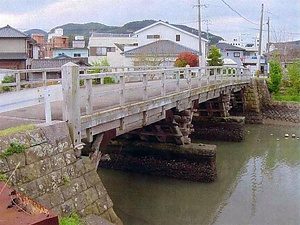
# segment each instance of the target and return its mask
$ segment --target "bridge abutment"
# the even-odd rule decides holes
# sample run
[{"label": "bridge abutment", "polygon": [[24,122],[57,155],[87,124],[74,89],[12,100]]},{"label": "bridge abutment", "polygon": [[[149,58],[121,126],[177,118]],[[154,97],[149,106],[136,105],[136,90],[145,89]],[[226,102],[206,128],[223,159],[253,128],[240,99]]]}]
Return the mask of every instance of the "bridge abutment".
[{"label": "bridge abutment", "polygon": [[[113,204],[105,188],[102,183],[92,162],[88,157],[76,157],[76,151],[72,142],[66,122],[58,122],[56,123],[43,125],[33,130],[22,132],[17,132],[10,135],[1,136],[0,143],[0,153],[5,152],[12,142],[19,146],[24,146],[22,151],[5,157],[0,157],[0,174],[11,178],[12,187],[18,191],[24,194],[29,198],[54,211],[60,216],[68,216],[72,213],[76,213],[82,217],[92,215],[101,217],[115,224],[122,225],[121,221],[116,215],[113,208]],[[0,193],[4,195],[10,193]]]}]

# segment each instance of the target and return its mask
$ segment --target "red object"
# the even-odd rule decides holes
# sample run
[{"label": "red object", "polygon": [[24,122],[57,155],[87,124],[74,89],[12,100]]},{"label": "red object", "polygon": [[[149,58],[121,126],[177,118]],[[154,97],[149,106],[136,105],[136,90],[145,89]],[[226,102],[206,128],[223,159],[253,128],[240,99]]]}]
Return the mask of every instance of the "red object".
[{"label": "red object", "polygon": [[179,54],[177,59],[175,60],[178,61],[186,61],[189,66],[192,67],[197,67],[199,64],[198,56],[190,52],[183,52]]},{"label": "red object", "polygon": [[0,181],[0,191],[3,189],[2,193],[0,193],[0,225],[59,225],[58,216],[53,212],[49,210],[49,214],[41,213],[30,214],[23,211],[19,209],[16,205],[12,205],[12,200],[14,197],[9,195],[15,190],[7,185],[3,190],[5,183]]}]

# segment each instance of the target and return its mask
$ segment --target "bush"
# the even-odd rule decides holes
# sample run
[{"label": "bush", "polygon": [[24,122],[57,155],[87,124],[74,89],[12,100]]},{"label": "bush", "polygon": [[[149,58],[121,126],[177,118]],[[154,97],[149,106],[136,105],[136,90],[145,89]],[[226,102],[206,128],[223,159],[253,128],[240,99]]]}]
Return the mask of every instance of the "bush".
[{"label": "bush", "polygon": [[191,67],[197,67],[199,64],[198,60],[198,56],[190,52],[183,52],[179,54],[177,59],[176,60],[174,64],[175,67],[186,67],[184,66],[189,65]]},{"label": "bush", "polygon": [[83,225],[83,220],[80,218],[79,217],[76,213],[72,213],[69,217],[64,217],[59,220],[59,224],[62,225]]},{"label": "bush", "polygon": [[290,84],[291,85],[289,85],[292,90],[292,91],[295,95],[299,95],[300,93],[300,61],[297,61],[288,66],[288,70],[287,75],[289,76]]},{"label": "bush", "polygon": [[268,87],[271,93],[278,93],[281,87],[282,81],[282,75],[283,77],[282,69],[280,65],[279,61],[270,61],[270,78],[268,82]]},{"label": "bush", "polygon": [[[2,83],[14,83],[15,81],[15,76],[13,75],[7,75],[3,77]],[[7,86],[3,86],[2,89],[3,91],[8,92],[6,91],[11,91],[12,89],[11,87]]]},{"label": "bush", "polygon": [[23,152],[28,146],[24,144],[13,142],[9,144],[11,145],[7,148],[7,150],[1,153],[0,156],[3,158],[7,157],[16,153],[16,154],[19,153]]}]

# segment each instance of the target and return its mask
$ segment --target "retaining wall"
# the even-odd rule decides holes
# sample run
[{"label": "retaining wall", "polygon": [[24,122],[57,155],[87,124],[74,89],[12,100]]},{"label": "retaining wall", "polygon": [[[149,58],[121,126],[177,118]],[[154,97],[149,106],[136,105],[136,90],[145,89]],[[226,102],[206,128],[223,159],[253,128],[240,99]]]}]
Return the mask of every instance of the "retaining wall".
[{"label": "retaining wall", "polygon": [[113,209],[113,204],[107,192],[100,179],[94,166],[88,157],[76,158],[75,153],[72,147],[71,141],[66,123],[60,122],[48,126],[44,125],[33,130],[14,134],[8,136],[0,137],[0,152],[4,152],[12,142],[26,144],[28,148],[26,148],[24,152],[16,154],[3,158],[0,157],[0,174],[6,174],[10,176],[20,161],[20,165],[16,170],[12,177],[12,185],[16,190],[21,192],[49,209],[53,210],[60,216],[68,216],[74,211],[82,217],[90,215],[100,216],[105,219],[115,224],[122,224],[121,220],[118,218]]}]

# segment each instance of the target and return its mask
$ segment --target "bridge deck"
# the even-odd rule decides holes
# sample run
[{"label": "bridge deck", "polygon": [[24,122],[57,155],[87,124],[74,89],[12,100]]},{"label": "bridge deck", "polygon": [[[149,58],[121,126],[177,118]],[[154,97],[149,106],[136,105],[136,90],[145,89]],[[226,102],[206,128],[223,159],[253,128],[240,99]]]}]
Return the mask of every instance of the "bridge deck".
[{"label": "bridge deck", "polygon": [[[191,104],[191,101],[196,99],[202,102],[215,97],[229,88],[231,90],[239,88],[249,82],[249,76],[245,72],[242,77],[241,74],[230,75],[226,72],[217,74],[216,69],[213,76],[203,76],[203,74],[195,74],[191,77],[191,71],[185,71],[183,75],[179,75],[179,70],[173,70],[163,71],[163,75],[153,75],[153,71],[148,75],[144,70],[134,76],[135,78],[140,77],[133,82],[122,81],[122,73],[111,73],[110,76],[114,75],[119,83],[112,84],[105,84],[93,85],[91,90],[83,87],[79,88],[81,127],[82,131],[98,126],[98,130],[92,131],[95,133],[103,132],[103,129],[118,128],[120,134],[127,131],[135,128],[134,126],[120,129],[122,126],[118,120],[123,119],[130,114],[137,114],[135,120],[140,121],[138,126],[155,122],[163,117],[164,111],[170,108],[175,107],[182,110],[188,107],[186,104]],[[33,124],[43,123],[46,121],[44,100],[43,103],[8,111],[0,111],[0,130],[14,126],[24,124]],[[66,106],[60,93],[58,98],[51,102],[51,110],[52,120],[63,120],[63,116],[62,109]],[[89,76],[79,75],[80,79],[85,79],[87,81],[92,78],[102,78],[110,74],[91,75],[85,74]],[[152,110],[154,115],[146,115],[148,110]],[[106,128],[99,128],[99,124],[107,124]],[[89,92],[91,92],[91,99],[87,101]],[[61,90],[61,86],[57,84],[57,88]],[[160,112],[162,117],[156,118]],[[156,71],[156,74],[161,74],[161,72]],[[185,102],[180,101],[185,98]],[[174,72],[178,71],[177,76]],[[26,95],[26,89],[23,94]],[[130,124],[131,120],[126,122]],[[152,75],[152,79],[148,78]],[[7,99],[11,98],[8,95]]]}]

